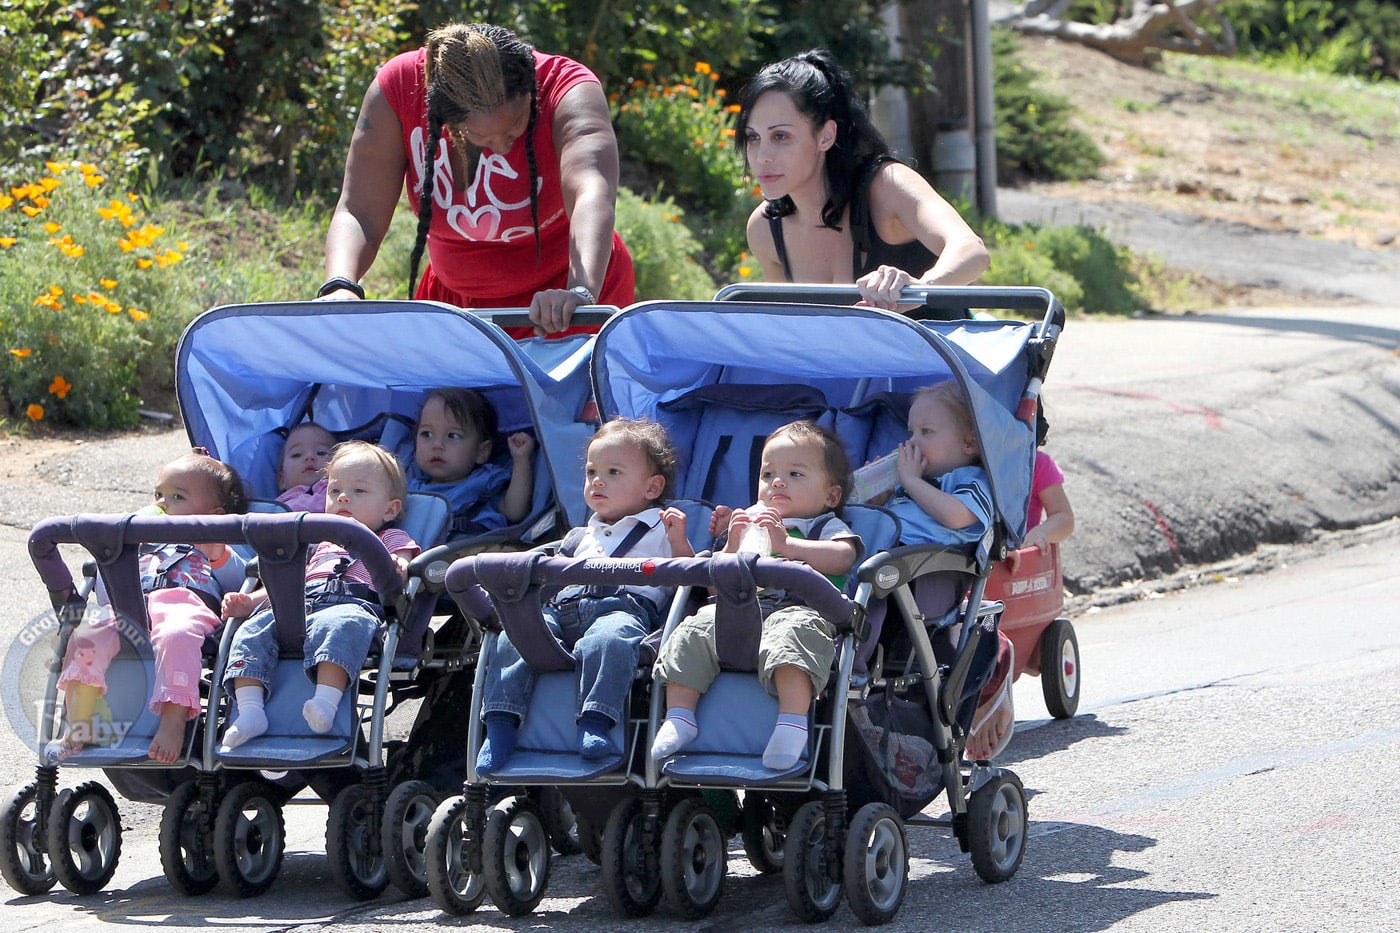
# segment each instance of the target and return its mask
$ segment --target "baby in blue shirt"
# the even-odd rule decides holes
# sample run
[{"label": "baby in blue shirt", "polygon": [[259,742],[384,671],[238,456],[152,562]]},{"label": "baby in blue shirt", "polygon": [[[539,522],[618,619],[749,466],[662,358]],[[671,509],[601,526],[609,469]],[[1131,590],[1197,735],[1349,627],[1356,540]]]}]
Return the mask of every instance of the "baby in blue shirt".
[{"label": "baby in blue shirt", "polygon": [[993,511],[987,475],[981,464],[980,450],[967,400],[955,382],[947,380],[918,390],[911,401],[908,419],[910,439],[899,446],[896,467],[899,485],[887,506],[900,518],[903,530],[901,544],[943,544],[954,548],[976,543],[991,525]]}]

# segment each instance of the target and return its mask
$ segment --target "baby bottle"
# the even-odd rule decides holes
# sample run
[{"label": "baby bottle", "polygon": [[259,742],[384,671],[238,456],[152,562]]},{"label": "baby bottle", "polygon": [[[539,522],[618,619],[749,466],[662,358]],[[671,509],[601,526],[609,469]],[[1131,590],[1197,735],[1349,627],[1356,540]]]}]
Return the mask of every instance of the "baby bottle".
[{"label": "baby bottle", "polygon": [[[770,538],[767,528],[754,521],[744,527],[738,549],[740,553],[753,553],[763,556],[769,556],[771,552],[771,545]],[[762,506],[756,506],[747,511],[751,518],[756,518],[762,510]]]}]

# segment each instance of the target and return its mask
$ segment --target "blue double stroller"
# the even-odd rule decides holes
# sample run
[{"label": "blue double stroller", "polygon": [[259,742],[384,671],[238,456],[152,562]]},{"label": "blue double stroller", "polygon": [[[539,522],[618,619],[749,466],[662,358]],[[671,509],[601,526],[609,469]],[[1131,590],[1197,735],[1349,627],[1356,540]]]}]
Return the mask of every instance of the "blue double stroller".
[{"label": "blue double stroller", "polygon": [[[220,682],[235,624],[207,649],[206,710],[187,732],[185,758],[172,768],[145,758],[151,725],[138,714],[143,686],[132,687],[132,728],[121,743],[87,750],[58,762],[41,757],[36,781],[11,796],[1,828],[6,881],[23,893],[40,893],[59,881],[74,891],[91,894],[109,882],[119,856],[121,827],[115,802],[100,782],[89,781],[72,791],[59,789],[59,769],[100,767],[123,797],[166,804],[159,837],[163,871],[177,891],[201,894],[220,883],[241,896],[258,895],[274,882],[285,851],[284,804],[307,784],[330,805],[326,851],[334,879],[352,898],[374,897],[390,883],[413,895],[427,893],[421,841],[438,799],[460,781],[465,734],[462,717],[482,630],[444,595],[443,574],[453,558],[476,550],[520,548],[535,538],[549,539],[583,508],[578,484],[554,479],[574,476],[583,444],[594,428],[586,363],[591,337],[514,342],[486,316],[428,302],[246,304],[215,309],[192,321],[177,349],[177,390],[190,441],[239,470],[260,508],[255,514],[194,520],[169,517],[89,516],[48,520],[36,528],[30,551],[56,603],[59,633],[37,743],[41,750],[57,729],[56,673],[68,638],[84,615],[92,586],[73,587],[55,551],[60,543],[87,547],[107,587],[138,631],[146,622],[138,583],[124,570],[142,541],[226,541],[243,548],[273,599],[282,651],[268,710],[272,731],[231,751],[218,752],[218,739],[235,711]],[[439,496],[411,492],[400,522],[424,549],[400,582],[378,538],[347,518],[281,511],[274,499],[279,451],[288,429],[311,418],[339,439],[373,439],[407,461],[413,456],[413,423],[426,392],[443,385],[476,388],[495,406],[503,431],[531,430],[537,435],[534,503],[527,520],[498,532],[458,541],[445,541],[448,506]],[[338,540],[371,567],[385,620],[383,641],[346,695],[329,735],[312,735],[298,712],[311,684],[301,669],[302,593],[307,550],[319,540]],[[115,660],[109,681],[146,684],[150,659],[129,651]],[[385,719],[394,709],[419,706],[406,740],[386,740]]]},{"label": "blue double stroller", "polygon": [[[713,910],[723,891],[729,838],[740,834],[748,858],[761,873],[781,873],[788,903],[804,922],[830,918],[844,896],[861,923],[892,920],[903,901],[908,874],[907,824],[950,826],[980,878],[995,883],[1014,876],[1024,852],[1028,821],[1024,790],[1014,772],[965,759],[962,752],[982,684],[992,670],[1000,605],[982,599],[989,568],[1024,533],[1034,451],[1034,406],[1065,317],[1046,290],[973,288],[921,291],[929,305],[948,309],[1008,309],[1040,318],[1030,323],[992,320],[920,321],[873,309],[766,301],[646,302],[619,312],[598,333],[591,360],[594,389],[602,416],[651,418],[663,424],[683,455],[676,493],[701,515],[711,505],[747,506],[753,499],[759,451],[771,430],[794,419],[812,419],[836,430],[855,465],[883,456],[905,438],[908,397],[922,385],[953,378],[969,398],[995,505],[995,524],[971,553],[932,546],[901,546],[899,521],[878,506],[849,505],[842,517],[863,539],[866,553],[845,593],[802,564],[750,555],[710,555],[664,560],[581,560],[560,555],[479,555],[454,562],[446,586],[465,611],[504,631],[540,675],[522,730],[520,759],[487,779],[472,767],[482,737],[474,704],[464,793],[441,804],[427,846],[430,890],[441,907],[457,914],[475,909],[487,894],[507,914],[527,913],[538,903],[548,883],[550,855],[542,822],[528,802],[490,807],[493,785],[556,785],[573,807],[583,849],[600,864],[606,900],[623,917],[649,914],[662,900],[683,918],[699,918]],[[659,764],[648,753],[663,711],[644,661],[633,691],[632,716],[619,726],[623,755],[601,764],[584,762],[572,749],[576,697],[572,659],[539,623],[539,599],[547,587],[576,584],[675,586],[663,638],[703,599],[705,589],[715,592],[721,673],[697,709],[701,739]],[[789,772],[771,772],[760,760],[778,708],[755,677],[759,590],[774,587],[799,593],[838,630],[836,667],[813,709],[808,754]],[[949,819],[934,822],[918,815],[939,796],[946,796]]]}]

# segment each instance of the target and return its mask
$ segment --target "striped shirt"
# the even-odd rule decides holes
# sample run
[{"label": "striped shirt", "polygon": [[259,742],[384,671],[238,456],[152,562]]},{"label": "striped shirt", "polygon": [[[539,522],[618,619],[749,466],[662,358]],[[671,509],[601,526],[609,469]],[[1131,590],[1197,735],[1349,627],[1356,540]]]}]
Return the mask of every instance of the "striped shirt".
[{"label": "striped shirt", "polygon": [[[306,579],[308,585],[322,583],[332,577],[340,561],[350,559],[346,548],[332,542],[319,542],[312,551],[308,560]],[[407,532],[397,527],[384,527],[378,534],[385,547],[391,555],[406,554],[410,559],[419,552],[420,548]],[[372,587],[372,581],[368,570],[360,559],[351,561],[345,573],[345,581],[359,583]]]}]

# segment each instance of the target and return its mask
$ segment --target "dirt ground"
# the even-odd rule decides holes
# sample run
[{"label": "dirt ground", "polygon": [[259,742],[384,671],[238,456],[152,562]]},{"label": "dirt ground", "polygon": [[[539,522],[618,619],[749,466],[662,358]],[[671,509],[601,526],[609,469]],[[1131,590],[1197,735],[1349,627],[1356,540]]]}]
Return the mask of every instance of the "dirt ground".
[{"label": "dirt ground", "polygon": [[[1169,62],[1161,71],[1135,68],[1082,45],[1043,39],[1025,39],[1022,60],[1041,73],[1043,89],[1070,99],[1081,112],[1080,125],[1093,136],[1110,160],[1094,181],[1032,186],[1040,193],[1094,200],[1134,200],[1173,210],[1280,231],[1341,241],[1395,254],[1400,248],[1400,107],[1377,100],[1378,110],[1369,114],[1337,113],[1336,91],[1323,92],[1305,76],[1268,72],[1216,70],[1214,60],[1193,60],[1206,76],[1192,80]],[[1298,104],[1297,88],[1309,88]]]}]

